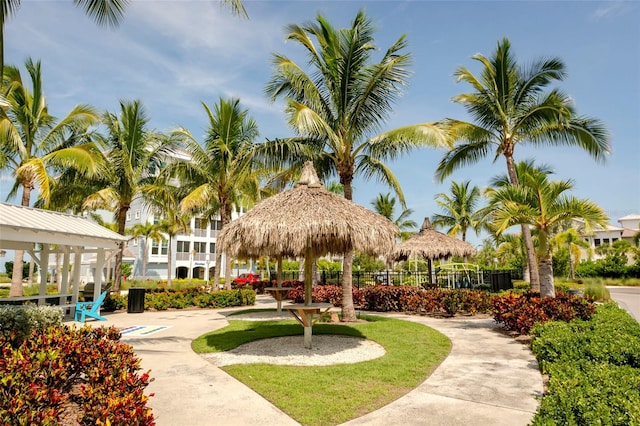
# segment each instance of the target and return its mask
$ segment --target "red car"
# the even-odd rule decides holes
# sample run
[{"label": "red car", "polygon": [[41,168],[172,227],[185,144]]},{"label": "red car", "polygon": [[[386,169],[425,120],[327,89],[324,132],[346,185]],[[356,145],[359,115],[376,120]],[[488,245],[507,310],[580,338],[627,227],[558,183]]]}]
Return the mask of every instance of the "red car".
[{"label": "red car", "polygon": [[261,278],[259,274],[255,273],[242,273],[232,281],[232,284],[238,286],[261,281]]}]

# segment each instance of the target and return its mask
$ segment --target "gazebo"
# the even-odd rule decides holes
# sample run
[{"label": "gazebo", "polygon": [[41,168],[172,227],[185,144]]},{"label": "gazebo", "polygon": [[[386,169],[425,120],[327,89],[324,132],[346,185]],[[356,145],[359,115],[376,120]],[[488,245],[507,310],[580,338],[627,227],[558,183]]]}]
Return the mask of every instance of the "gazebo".
[{"label": "gazebo", "polygon": [[[120,249],[120,244],[128,240],[128,238],[79,216],[3,203],[0,203],[0,250],[24,250],[38,263],[41,274],[39,296],[0,298],[0,304],[4,302],[13,302],[21,300],[37,300],[39,305],[44,303],[53,296],[46,294],[47,272],[50,254],[60,253],[63,255],[62,278],[60,285],[59,305],[71,307],[79,300],[80,266],[83,254],[95,254],[96,266],[94,276],[94,300],[98,299],[102,286],[102,271],[107,259]],[[71,278],[69,275],[70,263],[74,265]],[[72,282],[72,289],[68,287]]]},{"label": "gazebo", "polygon": [[263,200],[244,215],[225,226],[218,237],[218,247],[227,254],[246,257],[257,257],[261,255],[281,256],[303,256],[305,260],[305,304],[298,306],[285,306],[304,326],[304,345],[311,349],[312,315],[325,308],[312,303],[312,263],[315,258],[329,254],[338,254],[358,250],[371,254],[387,254],[393,247],[398,231],[398,227],[386,218],[370,210],[325,189],[319,180],[312,163],[307,161],[296,187]]},{"label": "gazebo", "polygon": [[455,255],[460,256],[469,256],[475,254],[476,250],[471,244],[434,230],[429,218],[425,218],[422,226],[419,232],[413,235],[407,240],[396,245],[389,257],[393,260],[400,261],[415,257],[423,258],[428,260],[428,264],[429,284],[432,284],[432,260],[445,259]]}]

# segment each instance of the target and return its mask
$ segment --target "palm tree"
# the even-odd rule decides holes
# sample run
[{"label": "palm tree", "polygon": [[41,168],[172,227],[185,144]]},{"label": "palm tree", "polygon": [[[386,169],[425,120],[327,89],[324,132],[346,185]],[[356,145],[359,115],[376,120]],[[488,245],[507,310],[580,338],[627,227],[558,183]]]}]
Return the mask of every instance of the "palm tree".
[{"label": "palm tree", "polygon": [[538,241],[537,256],[539,260],[540,284],[541,297],[555,297],[552,263],[552,246],[551,241],[553,229],[568,222],[572,219],[579,218],[584,220],[585,229],[588,233],[594,224],[605,226],[608,220],[606,215],[601,208],[591,201],[564,194],[573,188],[573,180],[549,181],[547,174],[535,169],[519,176],[519,186],[513,185],[498,188],[490,193],[491,203],[494,209],[492,216],[493,223],[498,235],[513,225],[520,224],[533,227],[537,231]]},{"label": "palm tree", "polygon": [[575,265],[580,262],[581,254],[581,247],[590,251],[590,244],[581,237],[576,229],[571,228],[557,234],[554,238],[554,242],[559,246],[566,246],[569,253],[569,276],[571,280],[575,280]]},{"label": "palm tree", "polygon": [[[458,142],[440,161],[435,175],[442,180],[462,166],[474,164],[494,150],[494,159],[504,155],[510,183],[518,185],[513,155],[517,145],[528,144],[536,147],[564,145],[581,147],[597,160],[602,160],[609,151],[609,138],[606,128],[599,120],[587,117],[577,116],[570,97],[557,89],[544,92],[551,83],[563,80],[566,75],[564,63],[558,58],[541,59],[526,67],[518,65],[512,53],[509,40],[504,37],[491,58],[476,53],[472,58],[482,64],[482,72],[478,78],[465,67],[459,67],[455,74],[458,80],[469,83],[475,92],[458,95],[452,100],[464,106],[473,119],[474,123],[451,119],[445,120],[443,127],[447,129],[452,139]],[[533,290],[538,290],[540,285],[531,234],[528,226],[521,226],[527,252],[527,258],[531,271],[531,285]]]},{"label": "palm tree", "polygon": [[[129,2],[129,0],[74,0],[75,5],[83,8],[86,14],[90,16],[99,25],[106,25],[114,28],[118,26],[123,16],[125,7]],[[7,19],[16,13],[20,6],[22,0],[2,0],[0,3],[0,75],[3,75],[4,65],[4,26]]]},{"label": "palm tree", "polygon": [[459,183],[452,181],[450,191],[451,195],[443,193],[436,194],[437,203],[441,208],[444,214],[435,214],[432,218],[432,222],[435,227],[448,227],[447,234],[454,236],[460,234],[463,241],[466,241],[467,232],[470,228],[475,231],[477,236],[484,225],[484,212],[477,207],[481,197],[480,189],[476,186],[470,187],[470,181]]},{"label": "palm tree", "polygon": [[[183,187],[190,191],[181,201],[181,211],[186,212],[201,212],[206,217],[212,217],[217,213],[220,217],[222,230],[231,220],[234,206],[247,206],[260,195],[260,182],[256,171],[261,167],[253,155],[254,141],[259,134],[255,120],[248,115],[248,110],[242,109],[238,99],[224,99],[220,98],[213,111],[203,102],[203,106],[210,121],[203,145],[199,144],[195,137],[187,129],[178,129],[175,134],[185,140],[191,156],[190,162],[181,162],[169,167],[169,173],[178,176]],[[222,253],[216,251],[213,287],[217,290],[222,262]],[[231,289],[230,275],[231,264],[227,261],[225,271],[225,287]]]},{"label": "palm tree", "polygon": [[[24,65],[31,79],[31,89],[24,84],[19,70],[12,66],[5,68],[5,75],[9,83],[3,93],[8,105],[6,109],[0,107],[0,167],[12,173],[16,180],[7,198],[15,197],[22,187],[21,206],[30,206],[32,189],[38,188],[43,207],[47,207],[50,200],[52,178],[51,173],[55,168],[68,167],[80,174],[90,175],[98,171],[101,157],[98,147],[91,140],[89,129],[100,120],[93,107],[85,105],[75,106],[60,122],[48,113],[48,106],[43,90],[42,74],[40,62],[34,62],[29,58]],[[22,296],[21,275],[24,251],[16,250],[14,258],[14,271],[10,296]]]},{"label": "palm tree", "polygon": [[144,243],[142,265],[142,275],[143,281],[146,277],[147,268],[149,251],[149,241],[152,240],[159,243],[164,239],[158,225],[150,222],[142,223],[135,224],[125,232],[135,238],[144,237]]},{"label": "palm tree", "polygon": [[410,237],[411,235],[417,227],[417,223],[409,218],[409,216],[414,213],[412,209],[404,209],[398,217],[394,218],[395,210],[396,198],[389,193],[384,194],[380,193],[377,197],[371,204],[374,210],[379,214],[385,217],[397,225],[400,230],[400,239],[403,241]]},{"label": "palm tree", "polygon": [[[274,73],[265,90],[271,100],[285,99],[289,125],[296,133],[297,137],[266,143],[263,149],[271,154],[266,160],[301,165],[304,160],[313,159],[317,170],[321,177],[337,174],[344,189],[344,197],[352,201],[352,183],[355,176],[360,175],[368,180],[374,177],[388,185],[394,190],[403,206],[405,202],[399,183],[384,161],[395,159],[419,146],[444,144],[444,137],[440,130],[432,124],[418,124],[387,131],[376,135],[388,117],[393,103],[400,95],[409,75],[410,54],[402,52],[408,44],[402,35],[382,56],[379,62],[374,61],[373,54],[378,50],[373,38],[374,27],[363,11],[359,11],[349,28],[336,29],[321,15],[317,15],[317,22],[304,25],[291,25],[287,27],[287,39],[295,41],[306,50],[310,67],[308,72],[284,55],[275,54],[273,58]],[[344,253],[342,321],[356,321],[352,295],[352,271],[353,253]]]},{"label": "palm tree", "polygon": [[[139,100],[129,102],[120,101],[120,114],[105,112],[103,119],[107,134],[104,135],[106,150],[105,154],[107,163],[101,178],[93,181],[91,185],[98,190],[86,198],[83,204],[84,209],[103,209],[114,212],[114,218],[118,226],[118,233],[125,236],[126,224],[126,216],[133,201],[142,195],[142,186],[152,180],[164,161],[172,155],[176,147],[172,140],[163,135],[152,132],[147,127],[149,119]],[[118,291],[120,287],[124,241],[116,256],[113,291]]]}]

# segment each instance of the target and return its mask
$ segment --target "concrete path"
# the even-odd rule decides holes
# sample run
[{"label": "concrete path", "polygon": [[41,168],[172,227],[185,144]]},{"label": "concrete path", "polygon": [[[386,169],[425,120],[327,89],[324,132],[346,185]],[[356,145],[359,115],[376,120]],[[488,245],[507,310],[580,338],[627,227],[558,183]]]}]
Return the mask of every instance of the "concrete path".
[{"label": "concrete path", "polygon": [[[500,333],[490,319],[459,319],[447,320],[405,315],[391,314],[392,317],[418,322],[437,329],[452,340],[452,350],[449,356],[424,383],[403,397],[376,411],[345,424],[350,425],[479,425],[504,425],[515,426],[528,424],[538,406],[537,398],[542,394],[542,382],[536,361],[528,347]],[[108,318],[107,322],[91,322],[92,326],[113,325],[120,328],[137,325],[169,326],[169,328],[147,336],[123,336],[123,341],[132,345],[142,361],[143,371],[150,370],[154,380],[147,388],[147,393],[155,393],[149,402],[159,426],[190,425],[297,425],[298,423],[256,393],[192,351],[190,345],[192,340],[205,333],[224,327],[227,323],[225,314],[237,309],[223,310],[200,310],[149,312],[134,314],[121,313],[103,314]],[[267,296],[258,296],[256,307],[276,307],[273,299]]]}]

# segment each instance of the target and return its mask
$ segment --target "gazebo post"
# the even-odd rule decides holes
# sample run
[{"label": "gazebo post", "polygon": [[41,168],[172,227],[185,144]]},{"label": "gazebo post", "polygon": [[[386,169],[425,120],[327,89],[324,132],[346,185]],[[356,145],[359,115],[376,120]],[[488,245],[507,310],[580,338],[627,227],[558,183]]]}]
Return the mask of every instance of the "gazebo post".
[{"label": "gazebo post", "polygon": [[[312,285],[313,275],[312,266],[314,257],[311,250],[308,246],[305,252],[305,261],[304,265],[305,271],[304,270],[305,278],[305,300],[304,302],[305,306],[309,306],[312,302]],[[304,317],[303,321],[304,335],[304,347],[308,349],[312,349],[312,314],[305,311],[303,313]]]},{"label": "gazebo post", "polygon": [[[279,255],[276,260],[276,282],[277,280],[276,286],[277,288],[281,288],[282,284],[282,257],[283,256]],[[282,310],[282,298],[277,294],[278,295],[277,300],[277,313],[281,314]]]}]

